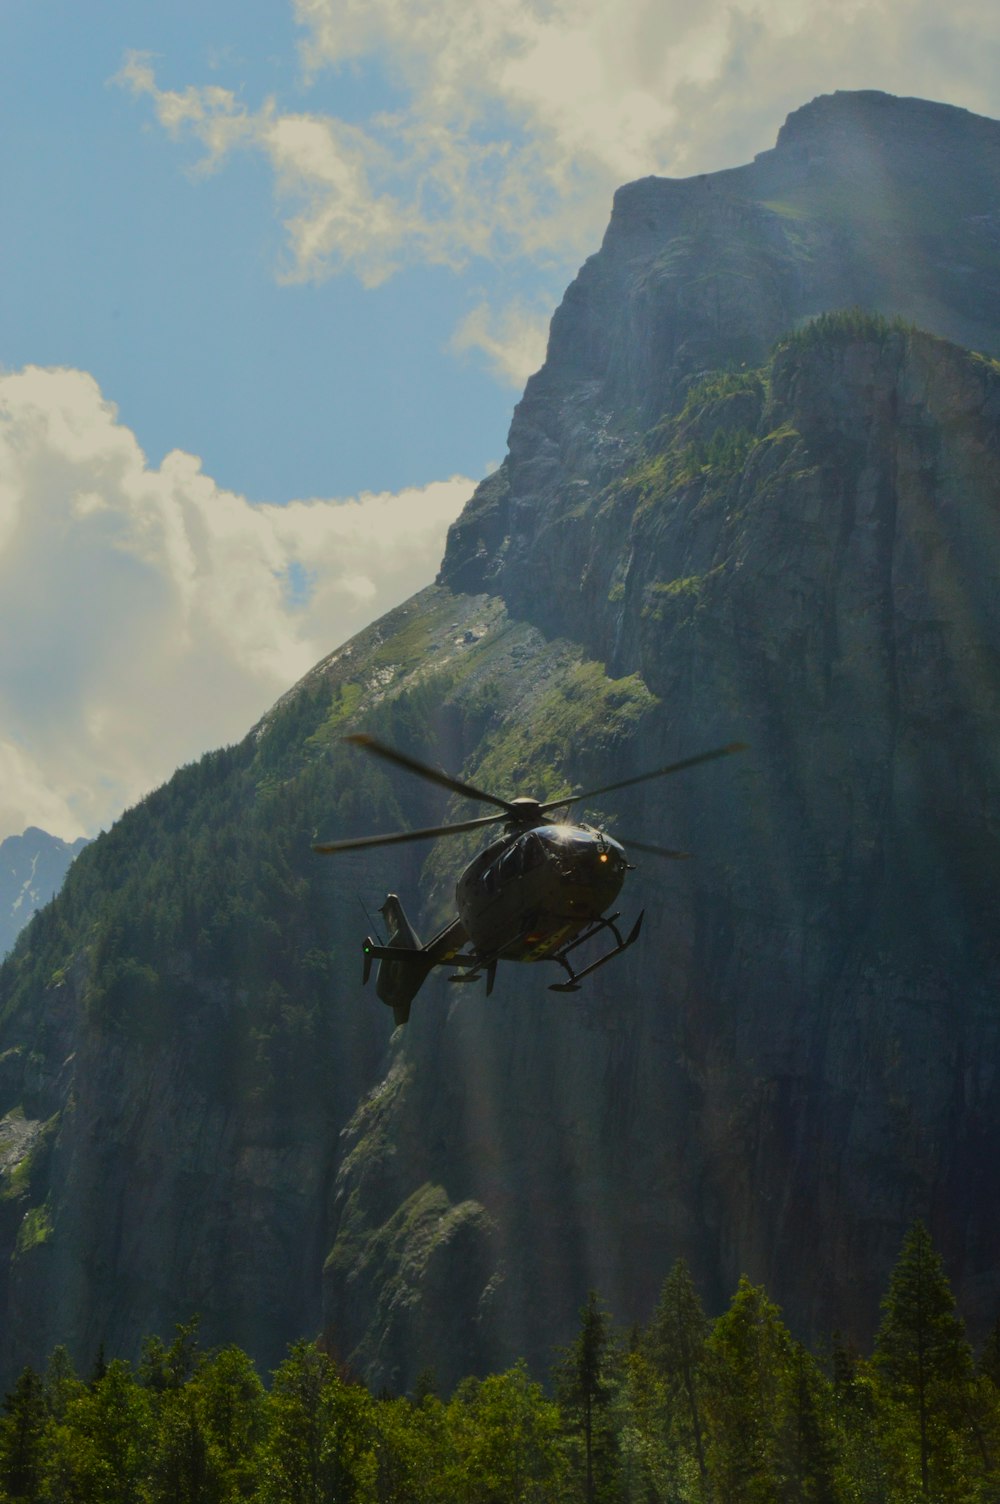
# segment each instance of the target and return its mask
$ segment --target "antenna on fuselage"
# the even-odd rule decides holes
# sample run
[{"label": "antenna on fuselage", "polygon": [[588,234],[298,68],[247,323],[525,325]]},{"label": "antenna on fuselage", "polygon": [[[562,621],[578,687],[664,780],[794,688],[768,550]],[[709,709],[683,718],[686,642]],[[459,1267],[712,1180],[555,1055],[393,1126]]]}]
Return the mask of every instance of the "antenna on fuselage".
[{"label": "antenna on fuselage", "polygon": [[356,895],[358,901],[368,922],[370,932],[374,934],[380,946],[384,946],[386,942],[383,938],[379,929],[370,915],[366,905],[359,895]]}]

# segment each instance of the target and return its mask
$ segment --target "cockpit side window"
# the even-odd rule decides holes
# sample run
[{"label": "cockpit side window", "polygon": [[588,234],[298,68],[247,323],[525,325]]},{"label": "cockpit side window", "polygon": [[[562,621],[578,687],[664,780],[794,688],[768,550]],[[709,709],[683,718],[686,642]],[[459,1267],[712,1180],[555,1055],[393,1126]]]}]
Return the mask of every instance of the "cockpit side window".
[{"label": "cockpit side window", "polygon": [[522,871],[526,873],[541,865],[544,860],[544,849],[542,843],[534,833],[528,833],[521,842],[522,862]]}]

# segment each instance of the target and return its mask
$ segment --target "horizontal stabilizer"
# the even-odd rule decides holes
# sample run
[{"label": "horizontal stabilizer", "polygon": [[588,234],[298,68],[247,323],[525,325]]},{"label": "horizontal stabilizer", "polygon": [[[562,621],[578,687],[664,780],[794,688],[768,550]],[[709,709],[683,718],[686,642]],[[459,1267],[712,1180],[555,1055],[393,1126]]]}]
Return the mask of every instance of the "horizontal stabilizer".
[{"label": "horizontal stabilizer", "polygon": [[410,1005],[431,970],[438,965],[466,965],[473,959],[459,954],[466,938],[464,928],[458,920],[445,927],[425,946],[421,945],[396,895],[390,894],[381,909],[390,931],[388,944],[376,943],[371,936],[366,936],[363,945],[363,983],[368,981],[373,963],[377,962],[376,990],[380,1000],[392,1008],[397,1025],[408,1021]]}]

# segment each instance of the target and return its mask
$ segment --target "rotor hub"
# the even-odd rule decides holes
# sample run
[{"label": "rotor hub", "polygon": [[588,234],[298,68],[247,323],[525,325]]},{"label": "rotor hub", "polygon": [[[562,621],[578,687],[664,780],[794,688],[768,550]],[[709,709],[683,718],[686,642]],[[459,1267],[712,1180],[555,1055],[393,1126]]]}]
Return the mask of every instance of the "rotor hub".
[{"label": "rotor hub", "polygon": [[543,823],[544,817],[539,799],[526,796],[521,796],[510,801],[510,818],[512,823],[518,825],[530,825]]}]

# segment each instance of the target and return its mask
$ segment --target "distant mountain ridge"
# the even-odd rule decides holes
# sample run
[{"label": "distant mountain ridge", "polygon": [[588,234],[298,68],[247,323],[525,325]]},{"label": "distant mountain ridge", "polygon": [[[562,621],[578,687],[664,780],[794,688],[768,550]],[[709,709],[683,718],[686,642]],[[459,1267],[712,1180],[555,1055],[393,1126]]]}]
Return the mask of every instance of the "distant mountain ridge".
[{"label": "distant mountain ridge", "polygon": [[0,844],[0,959],[11,948],[17,936],[35,912],[52,898],[62,884],[70,864],[88,842],[82,837],[70,844],[36,827],[30,826],[22,834],[5,838]]},{"label": "distant mountain ridge", "polygon": [[[677,1254],[700,1273],[707,1306],[720,1310],[742,1272],[765,1284],[799,1333],[868,1337],[906,1226],[925,1218],[977,1336],[1000,1311],[1000,1022],[995,886],[1000,857],[1000,362],[1000,124],[925,102],[841,93],[795,111],[774,149],[743,168],[677,183],[651,179],[620,189],[602,249],[583,266],[553,319],[547,359],[513,414],[508,455],[451,528],[440,580],[321,661],[240,744],[182,770],[81,854],[61,892],[0,972],[0,1367],[5,1377],[64,1340],[84,1365],[200,1311],[206,1343],[236,1341],[272,1367],[290,1336],[324,1330],[328,1346],[377,1386],[406,1389],[429,1363],[442,1383],[522,1355],[544,1370],[593,1286],[622,1321],[644,1320]],[[597,786],[737,738],[751,751],[580,812],[696,856],[686,864],[637,861],[621,904],[647,913],[640,941],[571,1000],[547,993],[544,968],[502,966],[492,997],[432,978],[402,1032],[358,980],[362,910],[399,891],[422,931],[443,919],[474,837],[320,861],[311,841],[467,817],[470,808],[343,745],[360,728],[506,796]]]}]

